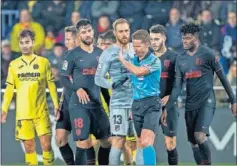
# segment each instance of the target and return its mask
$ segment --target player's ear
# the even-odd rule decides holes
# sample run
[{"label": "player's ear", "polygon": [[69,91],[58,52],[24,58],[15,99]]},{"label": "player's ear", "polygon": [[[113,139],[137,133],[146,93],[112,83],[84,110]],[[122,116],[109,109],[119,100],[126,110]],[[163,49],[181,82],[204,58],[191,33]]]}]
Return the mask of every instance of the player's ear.
[{"label": "player's ear", "polygon": [[166,42],[167,37],[164,35],[164,42]]}]

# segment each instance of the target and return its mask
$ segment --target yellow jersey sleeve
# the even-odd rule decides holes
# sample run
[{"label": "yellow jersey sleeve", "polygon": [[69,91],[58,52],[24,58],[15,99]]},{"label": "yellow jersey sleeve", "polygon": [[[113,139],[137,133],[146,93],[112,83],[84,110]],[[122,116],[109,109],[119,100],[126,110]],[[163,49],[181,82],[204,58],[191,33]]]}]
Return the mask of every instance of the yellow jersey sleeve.
[{"label": "yellow jersey sleeve", "polygon": [[10,64],[8,71],[8,75],[6,83],[7,85],[4,95],[2,106],[2,111],[4,112],[8,112],[8,108],[11,102],[14,92],[15,83],[14,78],[14,73],[13,73],[11,65]]},{"label": "yellow jersey sleeve", "polygon": [[46,66],[46,76],[48,88],[54,105],[55,110],[56,109],[58,109],[59,108],[58,99],[57,89],[56,86],[54,82],[54,77],[52,73],[51,66],[49,62],[50,61],[47,61]]}]

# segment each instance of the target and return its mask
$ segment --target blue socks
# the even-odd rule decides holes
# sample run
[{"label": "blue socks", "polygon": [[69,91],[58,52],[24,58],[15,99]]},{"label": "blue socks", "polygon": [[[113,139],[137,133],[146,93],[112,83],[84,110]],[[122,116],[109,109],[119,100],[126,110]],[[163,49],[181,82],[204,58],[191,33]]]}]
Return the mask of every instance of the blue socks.
[{"label": "blue socks", "polygon": [[143,149],[143,155],[144,161],[144,165],[156,165],[156,153],[154,148],[152,147],[154,146],[149,145],[151,146],[148,146],[144,148]]}]

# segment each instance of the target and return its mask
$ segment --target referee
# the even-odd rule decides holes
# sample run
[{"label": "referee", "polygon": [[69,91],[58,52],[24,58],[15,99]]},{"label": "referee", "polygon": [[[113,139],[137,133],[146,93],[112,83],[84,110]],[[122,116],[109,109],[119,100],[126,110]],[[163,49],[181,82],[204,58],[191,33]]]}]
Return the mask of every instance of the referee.
[{"label": "referee", "polygon": [[132,113],[134,125],[137,133],[137,137],[138,148],[137,153],[136,164],[141,165],[156,165],[156,155],[155,151],[153,147],[155,136],[155,132],[158,126],[159,112],[161,105],[159,96],[160,92],[160,88],[161,64],[159,58],[154,55],[149,49],[150,43],[150,37],[148,32],[144,30],[139,30],[134,33],[132,37],[134,50],[136,55],[132,60],[132,64],[125,60],[122,53],[122,48],[120,51],[119,59],[126,68],[133,74],[132,77],[133,97],[134,101],[132,105]]}]

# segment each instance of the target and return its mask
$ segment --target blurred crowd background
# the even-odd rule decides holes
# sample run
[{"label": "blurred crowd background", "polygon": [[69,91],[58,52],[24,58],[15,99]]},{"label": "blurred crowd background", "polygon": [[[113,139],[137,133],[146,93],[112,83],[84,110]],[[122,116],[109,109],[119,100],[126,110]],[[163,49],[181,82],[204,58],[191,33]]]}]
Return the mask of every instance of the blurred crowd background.
[{"label": "blurred crowd background", "polygon": [[[57,87],[61,87],[59,80],[59,75],[63,52],[66,49],[64,45],[64,26],[75,25],[80,18],[86,18],[92,21],[95,31],[95,43],[98,36],[110,29],[113,22],[118,18],[126,18],[131,24],[131,34],[138,29],[144,29],[148,30],[153,24],[163,24],[167,29],[167,46],[178,52],[183,52],[182,45],[181,36],[179,32],[179,27],[186,22],[193,21],[203,26],[200,35],[201,43],[215,50],[220,58],[220,61],[227,76],[232,86],[236,86],[236,1],[191,1],[187,0],[181,1],[154,0],[138,1],[111,1],[107,0],[101,1],[73,1],[53,0],[17,1],[1,0],[1,6],[2,28],[1,35],[2,39],[1,44],[1,87],[5,89],[5,81],[8,73],[7,72],[10,61],[20,56],[18,44],[18,34],[22,29],[29,28],[35,32],[36,36],[34,50],[36,54],[47,57],[51,63],[53,72],[55,76]],[[226,96],[225,92],[218,92],[219,102],[226,102]],[[221,85],[217,78],[214,85]]]}]

